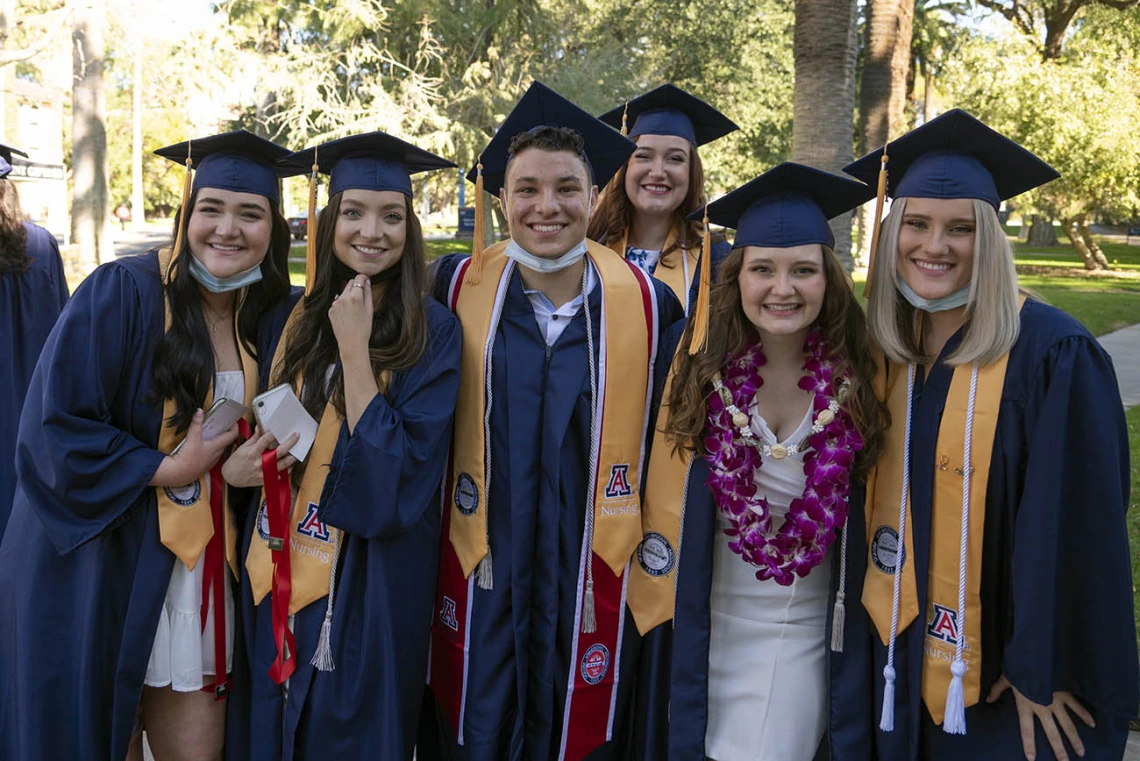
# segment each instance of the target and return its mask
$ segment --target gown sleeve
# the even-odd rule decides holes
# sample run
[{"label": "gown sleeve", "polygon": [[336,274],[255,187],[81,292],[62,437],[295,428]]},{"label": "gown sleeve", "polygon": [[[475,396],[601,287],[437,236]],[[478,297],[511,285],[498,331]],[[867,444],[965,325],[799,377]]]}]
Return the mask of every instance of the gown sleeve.
[{"label": "gown sleeve", "polygon": [[429,311],[435,313],[426,351],[419,363],[404,376],[393,403],[379,393],[365,409],[351,437],[343,424],[336,450],[344,455],[334,458],[329,477],[333,487],[322,498],[322,512],[328,523],[363,538],[387,538],[400,534],[421,519],[424,509],[432,509],[431,496],[440,485],[446,463],[459,384],[461,333],[457,319],[437,305],[431,305]]},{"label": "gown sleeve", "polygon": [[112,408],[140,404],[141,400],[123,402],[118,396],[137,392],[140,362],[139,358],[150,354],[149,338],[136,281],[124,267],[109,265],[94,271],[76,291],[45,345],[34,374],[21,419],[17,448],[17,470],[21,486],[57,551],[64,554],[112,527],[146,500],[149,482],[166,456],[123,428]]},{"label": "gown sleeve", "polygon": [[1089,336],[1071,336],[1056,342],[1039,368],[1026,405],[1024,487],[1013,523],[1012,580],[1012,632],[1004,646],[1003,671],[1012,684],[1034,703],[1049,704],[1055,691],[1068,691],[1117,717],[1135,717],[1140,694],[1126,515],[1129,502],[1129,441],[1118,386],[1110,359]]}]

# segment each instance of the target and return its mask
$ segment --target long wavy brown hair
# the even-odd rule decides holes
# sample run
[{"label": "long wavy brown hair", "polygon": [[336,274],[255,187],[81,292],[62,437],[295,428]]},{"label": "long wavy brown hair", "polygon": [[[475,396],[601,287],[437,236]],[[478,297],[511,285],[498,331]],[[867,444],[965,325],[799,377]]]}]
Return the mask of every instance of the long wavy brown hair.
[{"label": "long wavy brown hair", "polygon": [[[758,340],[758,334],[742,309],[738,278],[743,265],[745,248],[735,248],[723,262],[710,295],[709,331],[705,350],[690,356],[693,322],[687,324],[674,360],[674,376],[667,401],[668,417],[664,425],[668,439],[677,448],[704,454],[703,434],[707,421],[707,400],[712,391],[712,380],[725,366],[727,357],[737,355]],[[850,373],[851,391],[845,406],[863,437],[864,445],[856,457],[852,473],[853,479],[862,480],[878,458],[883,446],[883,434],[889,423],[889,412],[873,391],[873,381],[877,368],[864,314],[854,294],[851,281],[831,249],[825,246],[823,250],[823,270],[825,277],[825,293],[820,313],[814,325],[820,328],[831,350],[831,360]]]},{"label": "long wavy brown hair", "polygon": [[[331,403],[341,416],[345,415],[344,378],[338,362],[339,350],[328,313],[335,296],[341,292],[347,282],[330,260],[335,257],[334,240],[336,222],[339,217],[342,193],[332,195],[319,216],[316,241],[317,273],[313,290],[305,299],[304,309],[297,321],[279,369],[271,380],[271,387],[291,381],[300,373],[302,378],[301,403],[315,419],[320,420],[326,405]],[[373,315],[369,357],[374,376],[379,379],[385,370],[393,373],[410,369],[419,361],[427,347],[427,319],[423,299],[428,280],[422,229],[409,198],[405,197],[406,235],[401,259],[392,266],[400,268],[399,274],[382,285],[385,290]],[[299,462],[293,469],[294,483],[299,485],[305,466]],[[337,368],[330,381],[326,383],[328,368],[335,364]]]},{"label": "long wavy brown hair", "polygon": [[27,231],[22,222],[18,194],[14,184],[6,179],[0,179],[0,273],[11,273],[20,274],[26,271],[31,261],[27,251]]},{"label": "long wavy brown hair", "polygon": [[[625,190],[625,181],[630,161],[626,161],[605,187],[589,223],[587,237],[604,245],[619,242],[632,226],[635,210]],[[665,262],[667,254],[682,248],[693,251],[701,246],[704,227],[700,221],[686,220],[687,215],[703,207],[707,200],[704,191],[705,180],[702,163],[696,147],[691,147],[688,190],[685,198],[674,213],[674,229],[679,226],[680,232],[673,245],[662,252],[660,266],[669,267],[676,266],[675,262]]]}]

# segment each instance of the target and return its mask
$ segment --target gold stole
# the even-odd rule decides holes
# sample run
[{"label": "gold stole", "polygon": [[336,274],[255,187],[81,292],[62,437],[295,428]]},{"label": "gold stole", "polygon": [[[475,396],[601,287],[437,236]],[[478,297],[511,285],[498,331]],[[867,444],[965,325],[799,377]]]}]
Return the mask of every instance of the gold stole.
[{"label": "gold stole", "polygon": [[[670,232],[662,249],[662,256],[652,275],[667,285],[682,304],[686,315],[689,313],[691,306],[688,302],[690,287],[695,276],[701,249],[690,251],[679,247],[671,252],[670,248],[676,243],[678,229],[676,225]],[[628,229],[622,236],[619,244],[608,246],[624,259],[626,255],[628,244]],[[689,280],[686,280],[686,268],[682,256],[688,259]],[[665,267],[666,261],[670,265]]]},{"label": "gold stole", "polygon": [[[640,476],[649,389],[649,355],[650,343],[642,284],[623,259],[599,244],[587,240],[589,258],[597,270],[602,290],[602,337],[605,361],[598,367],[599,387],[603,387],[600,415],[604,421],[601,432],[594,503],[594,551],[619,576],[640,540]],[[483,278],[479,284],[462,284],[454,309],[459,318],[463,333],[460,388],[456,407],[451,476],[452,490],[445,496],[451,519],[449,536],[465,577],[469,576],[489,553],[487,511],[487,472],[486,387],[490,372],[492,339],[497,329],[496,305],[501,303],[510,279],[504,241],[484,251]]]},{"label": "gold stole", "polygon": [[[928,602],[926,611],[921,695],[936,724],[943,722],[948,688],[952,677],[950,667],[956,655],[956,639],[961,633],[958,608],[959,570],[963,496],[964,450],[972,366],[955,367],[939,427],[935,462],[917,463],[915,467],[935,467],[930,533],[931,545],[928,574]],[[886,391],[892,423],[886,434],[883,453],[868,479],[866,503],[868,558],[862,600],[885,646],[889,646],[892,613],[894,564],[897,560],[897,543],[907,406],[907,366],[890,363]],[[971,476],[965,597],[966,607],[963,687],[966,707],[976,704],[980,699],[981,616],[980,586],[987,483],[1009,354],[978,370],[971,448]],[[910,560],[913,556],[913,501],[908,505],[900,586],[899,637],[918,616],[915,572]]]},{"label": "gold stole", "polygon": [[[181,487],[156,487],[160,537],[162,542],[188,569],[193,570],[214,534],[214,524],[206,488],[208,473],[196,481]],[[159,435],[158,450],[169,455],[185,437],[185,432],[178,433],[171,421],[177,412],[177,403],[171,399],[164,399],[163,422]],[[225,538],[224,544],[227,561],[236,579],[238,574],[236,525],[229,504],[227,487],[223,499]],[[258,374],[256,360],[249,354],[241,340],[235,336],[242,365],[245,389],[244,403],[248,408],[257,392]],[[171,257],[171,249],[162,249],[158,252],[159,272],[166,273]],[[168,295],[164,282],[165,331],[169,331],[172,319]],[[211,378],[203,409],[209,409],[213,402],[213,379]],[[240,311],[242,296],[239,296],[234,324]]]},{"label": "gold stole", "polygon": [[[319,513],[319,502],[344,420],[332,404],[326,404],[302,480],[292,507],[289,538],[291,591],[289,609],[291,616],[315,601],[327,596],[334,562],[334,550],[341,542],[341,531],[325,523]],[[266,506],[263,501],[257,517],[257,523],[247,554],[245,565],[250,578],[254,603],[259,605],[271,588],[274,566],[267,536],[263,536]],[[277,346],[271,368],[271,377],[276,377],[298,320],[306,307],[303,297],[294,307],[287,320]],[[386,370],[378,383],[380,393],[385,393],[390,375]],[[301,379],[298,375],[292,386],[300,398]]]},{"label": "gold stole", "polygon": [[681,548],[681,531],[687,494],[687,481],[693,461],[693,451],[682,448],[675,452],[673,443],[667,439],[669,409],[667,405],[676,367],[674,358],[664,389],[657,425],[654,435],[647,477],[642,523],[643,539],[637,550],[637,562],[631,564],[627,601],[640,633],[644,634],[655,627],[673,618],[675,609],[676,577]]}]

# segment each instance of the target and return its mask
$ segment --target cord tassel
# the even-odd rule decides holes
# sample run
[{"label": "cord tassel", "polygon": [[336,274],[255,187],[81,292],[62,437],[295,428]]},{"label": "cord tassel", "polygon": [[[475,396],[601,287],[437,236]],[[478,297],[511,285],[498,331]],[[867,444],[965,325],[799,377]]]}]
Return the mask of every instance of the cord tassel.
[{"label": "cord tassel", "polygon": [[331,651],[331,615],[326,613],[321,629],[317,648],[310,663],[319,671],[327,672],[335,670],[335,665]]},{"label": "cord tassel", "polygon": [[885,143],[883,152],[878,180],[875,215],[869,253],[867,275],[863,291],[863,297],[867,299],[871,288],[878,243],[880,238],[883,212],[887,186],[887,167],[888,161],[887,146]]},{"label": "cord tassel", "polygon": [[711,245],[708,215],[708,205],[706,201],[704,212],[701,259],[698,264],[700,271],[697,300],[692,313],[693,329],[692,337],[688,353],[693,356],[702,350],[706,344],[709,325],[710,298],[711,280],[711,257],[710,253]]},{"label": "cord tassel", "polygon": [[621,128],[620,132],[623,137],[628,137],[628,124],[627,120],[628,116],[628,101],[626,101],[623,111],[622,118]]},{"label": "cord tassel", "polygon": [[591,634],[597,632],[594,587],[592,579],[588,579],[586,586],[583,608],[583,614],[582,633]]},{"label": "cord tassel", "polygon": [[493,568],[491,551],[489,545],[487,552],[477,566],[476,571],[476,583],[479,588],[488,591],[493,590]]},{"label": "cord tassel", "polygon": [[185,163],[186,171],[184,179],[177,231],[166,274],[166,279],[169,283],[185,237],[185,232],[189,211],[188,206],[190,197],[192,193],[192,171],[193,163],[191,155],[192,141],[187,141],[187,157]]},{"label": "cord tassel", "polygon": [[841,554],[840,563],[840,577],[836,601],[833,608],[831,642],[831,650],[838,653],[842,653],[845,633],[845,589],[847,557],[848,519],[845,519],[840,550]]},{"label": "cord tassel", "polygon": [[484,190],[483,167],[480,156],[478,160],[476,169],[477,173],[475,188],[476,201],[475,218],[471,262],[466,274],[465,281],[466,285],[478,285],[482,280],[484,257],[484,237],[485,233],[484,214],[485,194]]},{"label": "cord tassel", "polygon": [[316,243],[318,223],[316,209],[318,170],[317,148],[314,148],[314,159],[312,164],[309,191],[309,197],[306,250],[306,278],[305,295],[309,297],[315,284],[316,276]]},{"label": "cord tassel", "polygon": [[883,697],[883,702],[881,719],[879,729],[885,732],[891,732],[894,728],[895,680],[896,676],[894,668],[890,665],[886,665],[883,672],[885,681]]},{"label": "cord tassel", "polygon": [[951,663],[952,678],[948,689],[943,727],[944,733],[959,735],[965,735],[966,731],[963,678],[966,671],[966,664],[961,660],[957,659]]}]

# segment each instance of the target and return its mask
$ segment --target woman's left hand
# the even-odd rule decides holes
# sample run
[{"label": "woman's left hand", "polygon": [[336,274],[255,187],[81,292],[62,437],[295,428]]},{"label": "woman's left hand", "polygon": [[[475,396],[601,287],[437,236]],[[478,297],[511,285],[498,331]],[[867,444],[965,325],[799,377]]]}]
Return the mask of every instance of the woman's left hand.
[{"label": "woman's left hand", "polygon": [[328,312],[333,331],[342,357],[348,352],[362,352],[367,354],[372,328],[373,306],[370,279],[363,275],[358,275],[349,282],[334,301]]},{"label": "woman's left hand", "polygon": [[1052,705],[1035,704],[1019,692],[1004,675],[993,685],[986,702],[994,703],[1006,689],[1012,689],[1018,714],[1023,748],[1027,761],[1035,761],[1036,755],[1034,716],[1039,721],[1058,761],[1070,761],[1058,728],[1058,724],[1077,755],[1083,758],[1085,750],[1069,712],[1075,713],[1088,727],[1095,727],[1095,720],[1071,692],[1054,692]]}]

